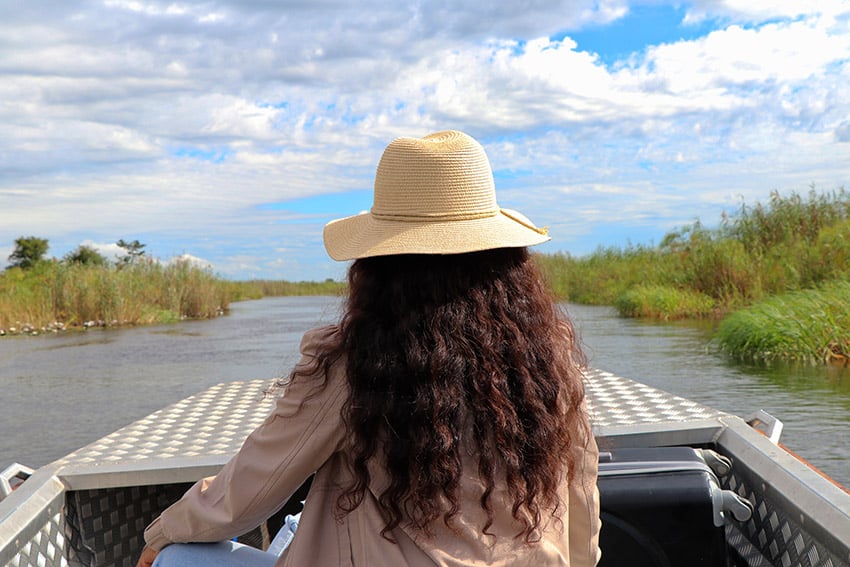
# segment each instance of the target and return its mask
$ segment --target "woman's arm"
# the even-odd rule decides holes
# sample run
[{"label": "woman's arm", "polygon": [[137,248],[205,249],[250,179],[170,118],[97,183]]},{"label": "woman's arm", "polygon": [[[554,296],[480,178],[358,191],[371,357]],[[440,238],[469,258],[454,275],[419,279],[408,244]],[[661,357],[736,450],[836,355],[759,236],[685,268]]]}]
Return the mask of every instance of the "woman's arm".
[{"label": "woman's arm", "polygon": [[[316,390],[320,377],[299,375],[288,385],[285,395],[278,399],[274,411],[246,440],[240,450],[215,477],[203,479],[190,488],[181,499],[163,512],[145,531],[146,546],[153,552],[173,542],[206,542],[227,539],[240,535],[254,528],[280,508],[305,480],[323,464],[337,449],[343,437],[341,417],[341,409],[347,390],[342,370],[328,377],[325,389]],[[307,368],[330,335],[332,328],[323,328],[306,334],[301,345],[302,357],[299,368]]]},{"label": "woman's arm", "polygon": [[155,550],[146,545],[143,549],[140,557],[135,567],[151,567],[159,552]]}]

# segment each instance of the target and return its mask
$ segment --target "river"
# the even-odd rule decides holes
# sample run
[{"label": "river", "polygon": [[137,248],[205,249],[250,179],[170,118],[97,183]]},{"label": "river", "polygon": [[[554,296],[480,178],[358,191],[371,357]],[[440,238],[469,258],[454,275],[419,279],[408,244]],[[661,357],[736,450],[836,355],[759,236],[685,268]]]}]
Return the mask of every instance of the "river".
[{"label": "river", "polygon": [[[15,461],[35,469],[155,411],[219,382],[283,376],[297,359],[297,345],[304,330],[338,319],[340,301],[323,297],[289,297],[234,303],[229,316],[209,321],[188,321],[170,325],[109,330],[98,329],[40,337],[5,337],[0,342],[0,469]],[[564,307],[577,324],[591,366],[625,376],[712,407],[742,416],[762,408],[784,421],[783,443],[846,486],[850,486],[850,373],[849,369],[743,365],[729,360],[710,347],[710,327],[702,323],[660,323],[617,318],[611,308],[569,305]]]}]

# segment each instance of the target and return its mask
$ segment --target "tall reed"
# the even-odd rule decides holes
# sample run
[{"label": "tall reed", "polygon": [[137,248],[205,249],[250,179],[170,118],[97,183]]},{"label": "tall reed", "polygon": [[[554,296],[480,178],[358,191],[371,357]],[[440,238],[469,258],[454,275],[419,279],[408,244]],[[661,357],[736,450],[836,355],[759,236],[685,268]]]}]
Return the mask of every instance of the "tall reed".
[{"label": "tall reed", "polygon": [[137,262],[120,266],[100,266],[52,261],[41,262],[29,270],[12,268],[0,273],[0,328],[8,332],[12,328],[30,327],[34,329],[53,328],[58,321],[64,326],[115,325],[129,325],[171,321],[184,318],[209,318],[228,310],[230,299],[226,283],[207,270],[179,261],[168,265],[151,260],[142,260]]},{"label": "tall reed", "polygon": [[536,260],[554,294],[561,299],[581,304],[610,305],[627,290],[639,284],[662,284],[674,280],[672,259],[654,248],[639,246],[624,249],[610,248],[600,248],[587,257],[574,257],[567,254],[535,255]]},{"label": "tall reed", "polygon": [[[554,292],[563,299],[579,303],[621,305],[623,314],[664,318],[720,316],[771,296],[796,290],[813,288],[832,281],[850,280],[850,196],[842,189],[820,194],[813,190],[805,197],[793,193],[785,197],[774,191],[766,205],[742,206],[736,214],[724,215],[718,228],[709,229],[698,221],[667,234],[657,247],[601,248],[587,256],[577,258],[566,254],[542,255],[537,258]],[[704,296],[714,301],[711,310],[705,308]]]}]

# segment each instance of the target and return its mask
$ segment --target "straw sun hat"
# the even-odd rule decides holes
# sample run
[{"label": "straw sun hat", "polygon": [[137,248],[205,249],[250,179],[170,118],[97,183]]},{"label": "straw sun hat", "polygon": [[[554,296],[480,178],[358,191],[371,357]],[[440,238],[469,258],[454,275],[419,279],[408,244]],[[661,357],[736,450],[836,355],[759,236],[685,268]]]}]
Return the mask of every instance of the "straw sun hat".
[{"label": "straw sun hat", "polygon": [[467,134],[455,131],[443,131],[421,138],[399,138],[391,142],[385,150],[378,165],[374,185],[373,205],[370,211],[330,222],[324,228],[324,243],[329,254],[335,261],[396,254],[454,254],[506,247],[523,247],[539,244],[549,240],[546,229],[539,228],[518,212],[500,208],[496,201],[494,181],[489,162],[482,146]]}]

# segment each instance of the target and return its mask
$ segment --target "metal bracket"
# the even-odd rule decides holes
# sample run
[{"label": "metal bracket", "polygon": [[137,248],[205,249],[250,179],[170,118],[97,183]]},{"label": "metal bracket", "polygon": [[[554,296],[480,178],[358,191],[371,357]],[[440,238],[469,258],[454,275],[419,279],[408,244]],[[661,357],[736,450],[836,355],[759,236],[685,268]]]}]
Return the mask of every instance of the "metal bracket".
[{"label": "metal bracket", "polygon": [[764,433],[772,443],[778,446],[783,427],[783,423],[779,420],[765,411],[760,409],[745,418],[746,423],[755,429]]},{"label": "metal bracket", "polygon": [[[0,501],[11,494],[15,488],[30,477],[33,474],[34,470],[18,463],[13,463],[0,473]],[[13,480],[19,481],[13,487],[12,482]]]}]

